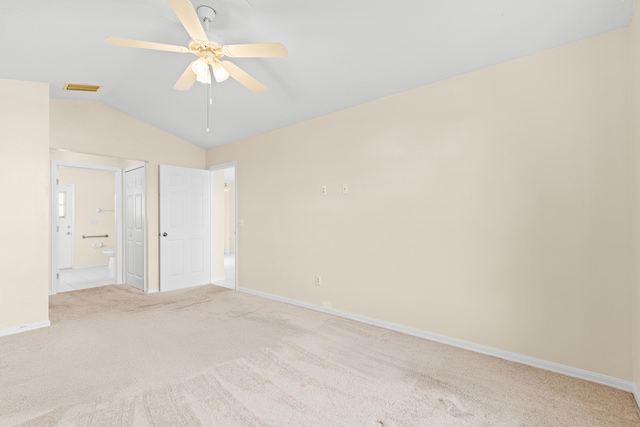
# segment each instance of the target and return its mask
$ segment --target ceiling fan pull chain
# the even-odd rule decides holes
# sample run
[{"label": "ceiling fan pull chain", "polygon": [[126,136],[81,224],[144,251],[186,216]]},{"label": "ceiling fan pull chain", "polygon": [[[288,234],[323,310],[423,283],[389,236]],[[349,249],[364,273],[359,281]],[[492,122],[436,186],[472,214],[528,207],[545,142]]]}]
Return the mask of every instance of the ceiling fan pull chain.
[{"label": "ceiling fan pull chain", "polygon": [[212,103],[212,98],[211,94],[212,88],[212,83],[210,82],[207,86],[207,110],[206,108],[207,114],[207,132],[211,131],[210,130],[210,106]]}]

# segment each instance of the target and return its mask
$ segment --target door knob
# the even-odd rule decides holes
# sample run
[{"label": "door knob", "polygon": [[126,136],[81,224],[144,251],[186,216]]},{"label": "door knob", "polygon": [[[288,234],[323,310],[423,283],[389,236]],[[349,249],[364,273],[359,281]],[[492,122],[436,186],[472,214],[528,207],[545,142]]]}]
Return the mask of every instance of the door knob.
[{"label": "door knob", "polygon": [[163,234],[162,232],[162,236],[165,237],[168,235],[165,231]]}]

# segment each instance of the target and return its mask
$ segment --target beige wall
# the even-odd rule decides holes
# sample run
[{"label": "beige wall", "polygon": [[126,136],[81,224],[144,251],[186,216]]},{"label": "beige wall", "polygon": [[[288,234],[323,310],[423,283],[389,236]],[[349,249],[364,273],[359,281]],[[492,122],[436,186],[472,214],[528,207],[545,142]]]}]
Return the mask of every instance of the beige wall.
[{"label": "beige wall", "polygon": [[103,104],[91,101],[51,100],[51,148],[70,150],[75,152],[143,161],[147,162],[146,180],[147,190],[147,230],[148,282],[150,290],[157,290],[159,283],[159,253],[158,237],[159,230],[158,189],[158,164],[197,168],[204,168],[206,151],[196,146]]},{"label": "beige wall", "polygon": [[48,321],[49,257],[49,160],[48,142],[49,138],[49,89],[47,84],[18,81],[0,80],[0,180],[2,184],[2,208],[0,212],[0,221],[3,225],[2,235],[0,239],[0,258],[3,268],[0,284],[0,331],[41,322]]},{"label": "beige wall", "polygon": [[[78,267],[98,265],[102,264],[107,265],[109,261],[109,257],[101,252],[105,249],[116,247],[115,194],[115,173],[110,171],[65,167],[59,169],[59,183],[64,184],[74,184],[74,249],[73,266]],[[106,238],[95,238],[83,239],[82,235],[106,235],[110,236]],[[93,247],[94,243],[101,243],[103,247],[97,248]],[[98,208],[112,212],[96,212]]]},{"label": "beige wall", "polygon": [[[634,161],[635,207],[634,211],[635,217],[635,249],[634,253],[635,275],[633,285],[633,363],[634,381],[636,388],[640,393],[640,6],[637,1],[634,6],[634,10],[630,29],[631,39],[632,110],[632,128],[634,144]],[[640,399],[639,394],[636,398]]]},{"label": "beige wall", "polygon": [[[207,165],[238,160],[239,216],[245,222],[240,231],[239,286],[387,321],[628,380],[632,378],[631,334],[632,163],[631,159],[628,32],[621,30],[458,77],[207,151]],[[349,195],[340,194],[341,183],[349,183]],[[320,185],[328,185],[328,195],[320,196]],[[322,276],[322,286],[314,286],[315,275]]]}]

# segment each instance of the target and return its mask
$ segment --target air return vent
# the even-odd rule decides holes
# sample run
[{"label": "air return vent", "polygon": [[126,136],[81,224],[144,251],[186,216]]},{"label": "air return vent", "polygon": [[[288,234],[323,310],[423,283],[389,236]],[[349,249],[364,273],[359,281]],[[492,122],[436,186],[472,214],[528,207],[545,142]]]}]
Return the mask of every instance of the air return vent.
[{"label": "air return vent", "polygon": [[100,91],[98,90],[102,87],[97,85],[79,84],[77,84],[69,83],[64,86],[64,90],[74,91],[95,92]]}]

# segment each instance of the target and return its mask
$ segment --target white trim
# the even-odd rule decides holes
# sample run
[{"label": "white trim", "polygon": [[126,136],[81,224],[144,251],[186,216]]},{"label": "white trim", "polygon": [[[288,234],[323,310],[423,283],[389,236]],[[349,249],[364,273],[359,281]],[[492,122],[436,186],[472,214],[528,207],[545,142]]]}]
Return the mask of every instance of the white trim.
[{"label": "white trim", "polygon": [[227,162],[225,163],[208,166],[206,169],[211,171],[225,169],[233,167],[233,168],[237,168],[237,161],[230,161],[232,162]]},{"label": "white trim", "polygon": [[11,335],[24,332],[33,330],[50,326],[51,324],[49,320],[46,321],[38,322],[11,328],[0,330],[0,337],[5,336]]},{"label": "white trim", "polygon": [[58,202],[57,198],[58,190],[58,169],[57,165],[54,161],[50,161],[50,185],[51,189],[50,198],[50,263],[49,290],[49,295],[53,295],[57,293],[58,285],[59,284],[57,247],[58,243],[58,216],[56,215]]},{"label": "white trim", "polygon": [[[210,171],[223,170],[229,168],[234,168],[234,190],[235,212],[235,282],[234,287],[222,286],[227,288],[239,290],[238,262],[239,258],[239,224],[238,220],[239,216],[238,179],[238,161],[232,161],[230,162],[208,166],[206,169]],[[211,239],[211,243],[213,243],[213,227],[212,226]],[[211,277],[213,277],[213,264],[212,262],[211,272],[212,270]],[[213,176],[212,178],[212,192],[213,190]],[[212,245],[212,254],[213,252],[213,244]],[[213,217],[213,209],[212,211],[212,219]],[[212,280],[213,285],[214,280]]]},{"label": "white trim", "polygon": [[233,286],[229,286],[217,283],[216,284],[215,281],[212,284],[212,285],[217,286],[223,288],[234,290],[237,289]]},{"label": "white trim", "polygon": [[534,367],[593,382],[634,393],[637,401],[639,396],[633,382],[573,367],[495,348],[479,344],[400,325],[333,309],[292,299],[245,288],[238,288],[237,290],[246,293],[337,316],[414,336],[456,347],[488,355]]},{"label": "white trim", "polygon": [[124,245],[123,241],[124,239],[124,211],[123,178],[123,173],[122,168],[118,168],[115,172],[115,205],[114,207],[116,215],[116,284],[125,284],[124,277],[123,259]]},{"label": "white trim", "polygon": [[635,398],[636,403],[639,409],[640,409],[640,391],[635,383],[632,382],[632,392]]}]

